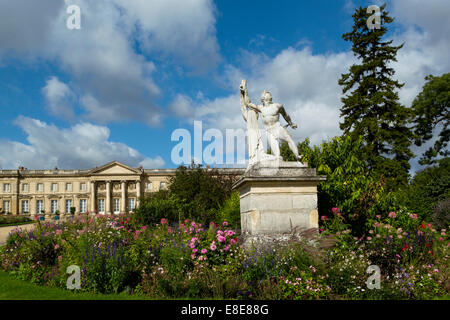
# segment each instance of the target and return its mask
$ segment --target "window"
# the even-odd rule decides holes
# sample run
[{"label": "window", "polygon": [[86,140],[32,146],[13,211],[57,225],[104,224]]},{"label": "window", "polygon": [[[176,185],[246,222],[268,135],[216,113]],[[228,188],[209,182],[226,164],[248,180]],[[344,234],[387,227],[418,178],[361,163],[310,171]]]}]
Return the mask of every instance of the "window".
[{"label": "window", "polygon": [[3,201],[3,208],[5,213],[9,213],[10,211],[10,202],[9,200],[7,201]]},{"label": "window", "polygon": [[167,186],[166,188],[166,182],[160,182],[160,189],[162,190],[166,190]]},{"label": "window", "polygon": [[72,206],[72,201],[73,200],[70,199],[66,200],[65,205],[65,209],[66,211],[64,212],[69,213],[70,213],[70,209]]},{"label": "window", "polygon": [[134,212],[135,208],[135,198],[129,198],[128,201],[128,211],[130,212]]},{"label": "window", "polygon": [[51,190],[54,192],[56,192],[58,188],[58,184],[56,183],[52,183]]},{"label": "window", "polygon": [[51,200],[51,212],[52,214],[56,213],[56,212],[58,209],[58,200]]},{"label": "window", "polygon": [[29,213],[29,204],[28,200],[22,200],[22,213]]},{"label": "window", "polygon": [[37,191],[42,192],[43,192],[44,188],[43,183],[38,183],[37,186]]},{"label": "window", "polygon": [[86,191],[86,183],[80,183],[80,191]]},{"label": "window", "polygon": [[120,213],[120,199],[116,198],[115,198],[113,202],[113,207],[114,213]]},{"label": "window", "polygon": [[82,213],[86,213],[87,209],[87,200],[85,199],[81,199],[80,202],[80,212]]},{"label": "window", "polygon": [[36,203],[36,211],[38,214],[42,212],[43,210],[44,212],[44,205],[43,200],[37,200]]},{"label": "window", "polygon": [[104,214],[105,212],[105,199],[99,199],[98,205],[98,209],[99,213],[100,213]]},{"label": "window", "polygon": [[29,185],[27,184],[22,184],[22,192],[28,192],[29,188]]},{"label": "window", "polygon": [[4,186],[4,190],[3,188],[4,192],[10,192],[11,188],[10,190],[10,184],[9,183],[5,183]]},{"label": "window", "polygon": [[150,191],[154,190],[153,189],[152,181],[151,183],[150,181],[147,185],[147,189]]},{"label": "window", "polygon": [[66,183],[66,191],[72,191],[72,184],[70,183]]}]

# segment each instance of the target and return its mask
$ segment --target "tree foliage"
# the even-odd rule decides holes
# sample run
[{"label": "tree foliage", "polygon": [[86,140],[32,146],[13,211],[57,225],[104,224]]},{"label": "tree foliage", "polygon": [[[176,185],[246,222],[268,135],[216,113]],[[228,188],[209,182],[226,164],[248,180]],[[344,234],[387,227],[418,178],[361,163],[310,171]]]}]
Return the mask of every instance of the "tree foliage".
[{"label": "tree foliage", "polygon": [[[170,184],[168,190],[162,190],[141,200],[141,204],[136,211],[136,217],[139,217],[145,223],[150,223],[159,222],[161,218],[166,218],[175,223],[180,220],[189,219],[204,223],[216,220],[217,211],[225,210],[223,214],[227,217],[235,214],[236,200],[234,197],[234,202],[227,203],[226,200],[230,198],[232,185],[235,180],[235,176],[222,174],[216,169],[211,169],[203,168],[199,165],[192,164],[190,167],[181,166],[177,169],[175,174],[170,180]],[[236,202],[239,204],[239,197]]]},{"label": "tree foliage", "polygon": [[440,202],[445,200],[450,199],[450,157],[446,157],[436,162],[436,164],[426,168],[416,174],[408,186],[401,191],[400,194],[403,202],[411,212],[416,213],[424,220],[430,221],[431,220],[434,207]]},{"label": "tree foliage", "polygon": [[385,191],[383,178],[373,177],[360,151],[364,148],[362,136],[355,140],[349,136],[335,137],[328,142],[323,142],[321,146],[310,147],[308,139],[298,145],[299,153],[303,154],[310,167],[317,168],[318,174],[327,176],[327,180],[318,185],[318,200],[319,214],[328,216],[332,215],[332,207],[338,207],[347,223],[350,224],[355,235],[362,235],[365,231],[366,221],[378,214],[385,213],[396,208],[395,200],[391,193]]},{"label": "tree foliage", "polygon": [[446,73],[441,76],[437,77],[430,75],[424,78],[427,81],[423,87],[422,91],[415,99],[411,105],[415,115],[414,122],[415,145],[420,146],[433,137],[433,132],[435,128],[439,129],[438,140],[424,153],[419,161],[422,165],[435,163],[436,157],[441,156],[445,157],[450,155],[450,152],[447,146],[450,138],[450,131],[449,127],[450,121],[450,73]]},{"label": "tree foliage", "polygon": [[344,40],[352,42],[352,51],[358,58],[360,63],[351,66],[348,73],[342,75],[339,81],[345,95],[342,99],[341,115],[343,122],[339,125],[345,134],[349,134],[355,141],[361,136],[363,140],[361,151],[371,170],[379,176],[384,175],[390,187],[395,188],[399,185],[406,184],[408,180],[409,160],[413,155],[410,149],[410,130],[407,125],[411,115],[410,110],[400,104],[397,91],[404,85],[392,78],[395,70],[388,65],[396,60],[397,51],[404,45],[392,46],[392,40],[383,42],[382,38],[387,31],[386,25],[394,21],[385,10],[385,4],[381,9],[381,29],[369,30],[366,23],[369,16],[364,8],[357,9],[353,15],[354,23],[352,31],[343,35]]}]

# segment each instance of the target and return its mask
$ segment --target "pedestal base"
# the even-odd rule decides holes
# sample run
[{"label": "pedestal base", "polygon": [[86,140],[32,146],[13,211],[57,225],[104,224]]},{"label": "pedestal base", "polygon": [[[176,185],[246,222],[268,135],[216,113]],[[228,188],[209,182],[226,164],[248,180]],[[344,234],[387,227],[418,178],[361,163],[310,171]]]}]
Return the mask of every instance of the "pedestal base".
[{"label": "pedestal base", "polygon": [[306,164],[297,162],[281,162],[276,166],[270,166],[260,163],[253,165],[233,187],[240,192],[241,229],[244,236],[251,237],[255,239],[260,238],[264,241],[272,239],[288,239],[290,234],[297,233],[303,230],[318,227],[317,194],[317,185],[327,177],[317,176],[315,169],[307,168]]}]

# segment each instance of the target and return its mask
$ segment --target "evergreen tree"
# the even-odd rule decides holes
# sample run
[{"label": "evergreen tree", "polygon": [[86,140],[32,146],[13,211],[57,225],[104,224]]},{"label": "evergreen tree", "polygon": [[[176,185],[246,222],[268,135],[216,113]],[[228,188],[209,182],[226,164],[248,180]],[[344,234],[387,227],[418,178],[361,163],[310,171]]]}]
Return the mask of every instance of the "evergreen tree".
[{"label": "evergreen tree", "polygon": [[396,59],[396,54],[403,45],[397,46],[392,46],[392,40],[383,42],[382,38],[387,31],[386,25],[394,21],[382,5],[381,10],[381,28],[370,30],[367,26],[367,20],[370,16],[362,6],[353,13],[354,24],[351,32],[343,34],[343,39],[352,42],[352,52],[358,57],[360,64],[355,64],[351,66],[348,73],[342,75],[338,85],[343,86],[343,94],[341,112],[342,122],[339,127],[356,141],[359,136],[363,136],[363,146],[361,151],[371,170],[379,176],[384,175],[387,181],[387,186],[391,189],[408,182],[409,160],[413,155],[410,150],[411,140],[411,131],[407,125],[411,115],[410,110],[400,104],[397,91],[404,85],[391,78],[395,71],[387,65]]}]

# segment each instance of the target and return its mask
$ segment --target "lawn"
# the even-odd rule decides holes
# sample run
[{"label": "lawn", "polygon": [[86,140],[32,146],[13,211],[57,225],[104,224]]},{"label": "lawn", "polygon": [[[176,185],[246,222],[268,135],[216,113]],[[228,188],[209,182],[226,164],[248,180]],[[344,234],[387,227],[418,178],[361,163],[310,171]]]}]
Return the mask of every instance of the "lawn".
[{"label": "lawn", "polygon": [[77,293],[67,290],[36,285],[29,282],[14,279],[5,272],[0,270],[0,300],[145,300],[149,298],[141,296],[134,296],[126,294],[110,294],[106,295],[87,293]]},{"label": "lawn", "polygon": [[30,224],[37,223],[34,221],[26,221],[24,222],[8,223],[4,224],[0,224],[0,228],[5,227],[13,226],[17,226]]}]

